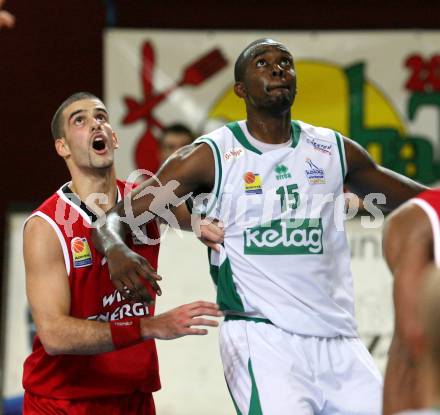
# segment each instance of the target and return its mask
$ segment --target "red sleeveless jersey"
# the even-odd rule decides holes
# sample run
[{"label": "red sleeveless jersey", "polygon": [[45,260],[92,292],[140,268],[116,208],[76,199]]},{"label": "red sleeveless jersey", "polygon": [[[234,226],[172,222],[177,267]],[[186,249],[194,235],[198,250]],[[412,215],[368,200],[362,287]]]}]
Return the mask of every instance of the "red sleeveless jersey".
[{"label": "red sleeveless jersey", "polygon": [[[131,393],[135,391],[152,392],[160,389],[157,354],[154,339],[116,351],[93,355],[63,355],[51,356],[46,353],[37,334],[34,340],[32,353],[24,362],[23,386],[26,391],[49,398],[68,399],[92,398]],[[58,236],[62,249],[70,287],[71,297],[70,316],[82,319],[87,319],[107,322],[126,318],[153,315],[154,307],[147,307],[141,303],[129,303],[119,294],[111,282],[105,258],[97,252],[91,241],[91,229],[96,218],[93,212],[73,194],[67,183],[32,213],[31,217],[38,216],[46,220],[52,227]],[[156,269],[160,244],[145,244],[133,235],[129,235],[129,245],[139,254],[146,258]],[[151,240],[158,240],[160,236],[156,222],[151,222],[142,229],[144,233]],[[133,189],[133,185],[118,181],[118,200]],[[151,296],[156,297],[153,289],[148,286]]]},{"label": "red sleeveless jersey", "polygon": [[428,190],[421,193],[414,198],[409,201],[410,203],[414,203],[424,210],[430,221],[433,234],[433,239],[434,259],[437,267],[440,267],[440,189],[431,189],[433,190]]}]

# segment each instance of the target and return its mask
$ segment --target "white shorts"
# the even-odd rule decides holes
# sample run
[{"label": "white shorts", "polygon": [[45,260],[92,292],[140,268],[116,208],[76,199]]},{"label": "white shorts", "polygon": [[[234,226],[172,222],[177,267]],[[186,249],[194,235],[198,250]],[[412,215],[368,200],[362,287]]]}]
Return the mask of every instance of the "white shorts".
[{"label": "white shorts", "polygon": [[359,339],[342,337],[332,338],[311,337],[292,334],[267,323],[239,320],[223,322],[220,331],[220,349],[226,381],[237,411],[238,415],[376,415],[381,414],[382,392],[382,378],[372,358]]}]

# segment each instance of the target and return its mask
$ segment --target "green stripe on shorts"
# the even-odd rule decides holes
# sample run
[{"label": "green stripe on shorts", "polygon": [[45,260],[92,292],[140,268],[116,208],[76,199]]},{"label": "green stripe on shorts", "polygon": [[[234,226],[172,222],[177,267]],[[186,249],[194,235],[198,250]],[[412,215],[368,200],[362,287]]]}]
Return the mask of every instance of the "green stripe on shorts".
[{"label": "green stripe on shorts", "polygon": [[263,415],[263,414],[260,403],[258,390],[254,376],[252,366],[251,360],[249,358],[248,364],[248,368],[252,383],[251,396],[249,411],[249,415]]}]

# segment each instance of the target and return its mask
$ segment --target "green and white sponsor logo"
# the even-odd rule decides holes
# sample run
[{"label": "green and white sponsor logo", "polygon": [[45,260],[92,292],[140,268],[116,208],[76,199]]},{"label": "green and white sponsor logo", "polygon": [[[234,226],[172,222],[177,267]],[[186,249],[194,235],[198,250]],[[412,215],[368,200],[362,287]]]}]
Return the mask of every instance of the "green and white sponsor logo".
[{"label": "green and white sponsor logo", "polygon": [[249,228],[244,231],[244,254],[253,255],[292,255],[323,254],[322,236],[323,232],[321,218],[317,219],[275,220],[261,226]]},{"label": "green and white sponsor logo", "polygon": [[288,167],[282,164],[275,166],[276,179],[279,180],[288,179],[292,177],[290,172],[289,171]]}]

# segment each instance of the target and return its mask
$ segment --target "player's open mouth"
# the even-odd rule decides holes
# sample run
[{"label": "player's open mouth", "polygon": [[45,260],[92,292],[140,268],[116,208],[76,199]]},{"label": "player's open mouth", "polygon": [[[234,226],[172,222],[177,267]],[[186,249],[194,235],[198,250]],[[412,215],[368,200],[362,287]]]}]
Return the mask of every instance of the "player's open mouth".
[{"label": "player's open mouth", "polygon": [[106,148],[106,143],[104,139],[100,136],[96,136],[93,140],[92,143],[92,147],[96,152],[101,153],[105,152]]}]

